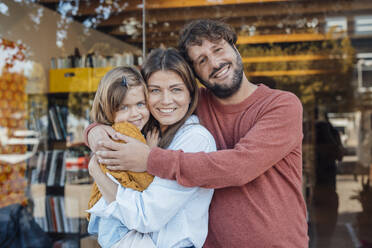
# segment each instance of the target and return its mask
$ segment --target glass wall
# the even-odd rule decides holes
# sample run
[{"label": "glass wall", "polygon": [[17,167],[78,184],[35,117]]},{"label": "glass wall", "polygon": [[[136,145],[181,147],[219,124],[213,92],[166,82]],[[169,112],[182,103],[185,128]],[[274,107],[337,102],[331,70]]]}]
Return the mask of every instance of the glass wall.
[{"label": "glass wall", "polygon": [[[183,25],[192,20],[203,18],[223,20],[232,26],[238,34],[237,47],[242,57],[245,72],[251,82],[265,84],[270,87],[293,92],[298,96],[304,107],[303,125],[304,129],[303,150],[303,192],[308,208],[310,247],[368,247],[372,245],[372,194],[370,182],[372,175],[372,0],[255,0],[235,1],[231,0],[215,1],[127,0],[86,1],[30,0],[6,0],[0,3],[0,122],[1,130],[0,181],[2,192],[0,199],[1,208],[15,202],[27,205],[27,198],[34,200],[33,212],[38,224],[46,231],[53,234],[53,240],[61,239],[63,233],[77,233],[84,229],[84,204],[67,193],[88,190],[91,180],[86,171],[89,150],[83,147],[82,130],[89,124],[89,109],[99,80],[106,71],[113,67],[126,64],[141,66],[145,54],[157,47],[176,47],[179,32]],[[61,226],[70,217],[75,229],[67,231]],[[53,222],[53,213],[69,217],[57,222],[58,218]],[[62,204],[69,196],[66,213],[62,213]],[[30,133],[16,133],[15,130],[28,130]],[[47,173],[51,170],[56,171],[56,175]],[[69,208],[77,204],[80,208]]]}]

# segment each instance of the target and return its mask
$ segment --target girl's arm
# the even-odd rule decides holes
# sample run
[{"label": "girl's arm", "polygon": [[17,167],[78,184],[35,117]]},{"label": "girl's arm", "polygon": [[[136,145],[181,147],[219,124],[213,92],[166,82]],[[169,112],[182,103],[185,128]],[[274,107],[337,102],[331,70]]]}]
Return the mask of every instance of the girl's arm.
[{"label": "girl's arm", "polygon": [[109,178],[101,169],[99,165],[95,155],[94,154],[90,160],[88,167],[89,169],[89,173],[93,178],[98,187],[98,188],[102,195],[104,199],[108,204],[114,201],[118,190],[118,185]]}]

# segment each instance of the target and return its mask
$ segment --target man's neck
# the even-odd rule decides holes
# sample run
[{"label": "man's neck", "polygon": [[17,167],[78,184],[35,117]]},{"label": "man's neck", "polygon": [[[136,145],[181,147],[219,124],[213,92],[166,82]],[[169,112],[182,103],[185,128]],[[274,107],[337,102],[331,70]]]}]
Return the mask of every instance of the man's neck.
[{"label": "man's neck", "polygon": [[248,80],[244,74],[243,76],[243,81],[239,90],[233,95],[227,98],[222,99],[215,96],[214,96],[217,101],[224,105],[238,104],[246,99],[257,89],[257,85],[255,85],[248,81]]}]

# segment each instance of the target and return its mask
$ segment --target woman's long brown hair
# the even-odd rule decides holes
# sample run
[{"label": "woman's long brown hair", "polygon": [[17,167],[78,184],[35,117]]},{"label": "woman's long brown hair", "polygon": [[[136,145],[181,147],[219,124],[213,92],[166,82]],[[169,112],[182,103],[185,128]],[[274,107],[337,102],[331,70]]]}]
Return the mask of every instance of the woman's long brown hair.
[{"label": "woman's long brown hair", "polygon": [[[159,147],[163,148],[167,148],[173,139],[177,131],[194,112],[198,103],[198,86],[194,75],[192,70],[184,58],[180,54],[177,50],[171,48],[165,49],[159,48],[152,51],[148,56],[142,68],[142,73],[143,77],[147,83],[152,74],[158,71],[171,71],[177,74],[181,77],[187,88],[190,94],[191,101],[190,102],[189,108],[185,115],[181,120],[174,124],[168,127],[164,133],[161,133],[161,138],[158,144]],[[159,128],[159,122],[152,117],[149,122],[148,128],[150,129],[156,126]]]}]

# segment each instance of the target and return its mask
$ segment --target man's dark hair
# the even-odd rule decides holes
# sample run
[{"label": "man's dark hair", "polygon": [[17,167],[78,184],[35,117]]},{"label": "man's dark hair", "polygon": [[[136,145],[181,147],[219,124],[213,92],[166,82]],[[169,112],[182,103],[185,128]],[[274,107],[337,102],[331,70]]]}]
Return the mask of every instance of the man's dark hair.
[{"label": "man's dark hair", "polygon": [[192,45],[201,45],[204,38],[205,39],[211,42],[215,42],[221,39],[226,40],[231,46],[235,45],[237,40],[237,36],[235,32],[232,27],[225,23],[221,21],[212,20],[208,19],[199,19],[201,20],[196,20],[189,23],[184,26],[180,33],[179,39],[178,48],[183,57],[191,64],[193,64],[189,57],[187,53],[187,48]]}]

